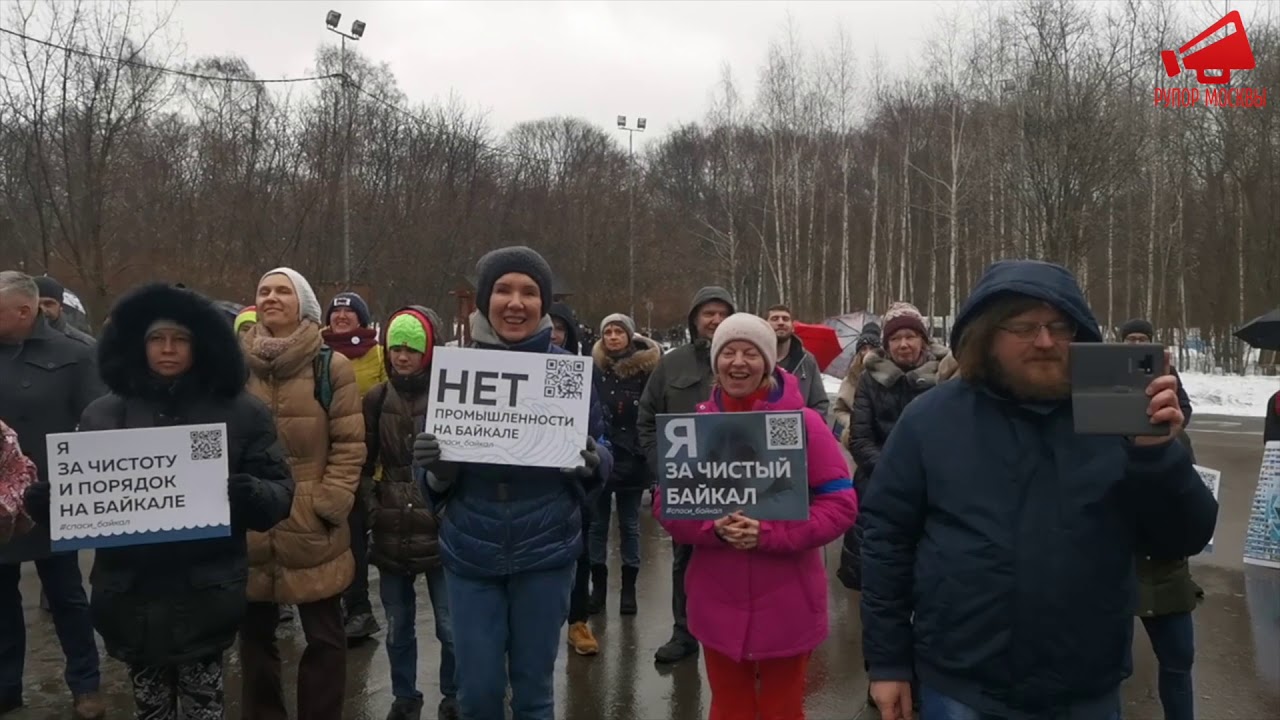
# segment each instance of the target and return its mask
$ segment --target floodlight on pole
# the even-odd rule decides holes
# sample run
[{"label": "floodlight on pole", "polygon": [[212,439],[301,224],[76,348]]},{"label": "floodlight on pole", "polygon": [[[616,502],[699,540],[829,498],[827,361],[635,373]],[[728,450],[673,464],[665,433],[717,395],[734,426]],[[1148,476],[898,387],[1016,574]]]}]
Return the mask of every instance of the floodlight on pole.
[{"label": "floodlight on pole", "polygon": [[631,187],[628,193],[629,282],[629,314],[632,318],[636,318],[635,301],[635,266],[634,203],[635,179],[634,146],[634,133],[639,132],[644,132],[647,126],[647,119],[643,117],[637,118],[637,128],[627,128],[626,115],[617,115],[618,129],[629,133],[629,162],[631,173]]},{"label": "floodlight on pole", "polygon": [[[352,123],[352,116],[349,83],[346,71],[346,55],[345,44],[346,40],[359,41],[366,30],[366,23],[357,19],[352,22],[350,35],[337,29],[342,16],[340,12],[329,10],[326,16],[326,29],[341,36],[340,53],[340,77],[343,87],[343,102],[346,112],[348,133]],[[351,288],[351,253],[349,199],[350,172],[348,154],[350,142],[349,134],[343,143],[342,154],[343,243],[343,278],[346,290]]]}]

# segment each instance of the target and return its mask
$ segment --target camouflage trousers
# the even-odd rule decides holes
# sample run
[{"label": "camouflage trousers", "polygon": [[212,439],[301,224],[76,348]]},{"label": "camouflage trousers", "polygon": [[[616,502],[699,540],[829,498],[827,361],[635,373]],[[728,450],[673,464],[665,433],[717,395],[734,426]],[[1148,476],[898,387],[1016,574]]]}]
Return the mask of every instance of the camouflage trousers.
[{"label": "camouflage trousers", "polygon": [[160,666],[130,666],[129,672],[134,692],[137,720],[223,720],[223,672],[221,655],[178,665]]}]

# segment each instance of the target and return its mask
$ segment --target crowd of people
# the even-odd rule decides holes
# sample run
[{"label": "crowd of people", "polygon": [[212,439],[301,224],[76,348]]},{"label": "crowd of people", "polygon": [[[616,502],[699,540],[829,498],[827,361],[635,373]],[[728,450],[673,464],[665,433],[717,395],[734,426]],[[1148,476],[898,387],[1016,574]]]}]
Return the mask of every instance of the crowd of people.
[{"label": "crowd of people", "polygon": [[[237,642],[242,672],[240,718],[260,720],[287,718],[277,624],[297,614],[306,642],[296,671],[297,717],[320,720],[343,716],[348,646],[381,631],[370,601],[369,566],[377,568],[393,703],[387,720],[414,720],[425,713],[418,669],[417,578],[425,576],[440,659],[436,718],[477,720],[553,718],[553,668],[562,642],[584,657],[601,651],[589,618],[605,611],[637,615],[642,496],[657,485],[657,420],[662,414],[797,411],[803,415],[809,519],[762,522],[743,509],[714,521],[660,520],[672,540],[672,632],[653,660],[671,665],[702,654],[710,687],[712,720],[802,719],[808,657],[828,637],[826,546],[843,537],[838,580],[860,596],[869,699],[887,720],[1009,718],[1118,719],[1135,612],[1141,616],[1160,663],[1160,698],[1168,720],[1194,718],[1192,611],[1200,596],[1185,559],[1202,551],[1216,526],[1216,503],[1196,473],[1185,428],[1192,411],[1174,371],[1162,373],[1149,386],[1151,422],[1170,425],[1170,435],[1132,438],[1076,435],[1072,427],[1067,347],[1070,342],[1101,342],[1103,333],[1070,272],[1040,261],[1000,261],[987,270],[956,317],[948,347],[935,342],[918,308],[896,302],[856,340],[855,358],[831,407],[817,362],[795,333],[791,309],[777,304],[761,316],[739,311],[729,290],[709,285],[695,293],[688,314],[688,342],[666,352],[625,314],[608,314],[588,348],[573,310],[554,301],[552,268],[531,248],[508,246],[480,258],[470,345],[503,352],[590,355],[595,370],[579,466],[555,469],[444,460],[440,440],[425,430],[433,359],[450,328],[432,308],[410,304],[377,323],[363,297],[344,291],[323,306],[303,274],[284,266],[262,274],[251,306],[231,316],[194,290],[157,283],[135,288],[115,302],[97,339],[60,324],[61,286],[51,279],[0,271],[0,713],[22,707],[25,632],[19,563],[34,561],[64,655],[75,717],[104,717],[95,631],[110,656],[128,666],[139,720],[222,719],[224,653]],[[97,549],[86,598],[76,553],[50,552],[47,435],[54,433],[225,422],[232,531],[228,538]],[[609,598],[610,524],[617,517],[621,592]],[[1156,334],[1144,320],[1120,328],[1117,340],[1145,343]]]}]

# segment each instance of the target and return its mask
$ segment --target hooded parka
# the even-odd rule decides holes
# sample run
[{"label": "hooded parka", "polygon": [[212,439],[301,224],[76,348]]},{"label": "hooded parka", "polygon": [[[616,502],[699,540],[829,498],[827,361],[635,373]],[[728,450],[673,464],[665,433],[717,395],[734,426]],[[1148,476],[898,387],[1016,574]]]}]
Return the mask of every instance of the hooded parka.
[{"label": "hooded parka", "polygon": [[[244,391],[247,368],[232,329],[211,302],[189,290],[158,284],[145,286],[123,297],[113,310],[97,350],[101,375],[110,392],[85,408],[79,430],[90,431],[214,423],[226,423],[229,476],[248,475],[253,487],[250,502],[232,504],[232,531],[229,537],[98,549],[91,574],[91,615],[110,656],[133,665],[181,664],[221,653],[232,644],[245,609],[248,572],[246,530],[266,531],[288,516],[293,496],[293,481],[271,417],[261,402]],[[174,382],[161,381],[149,372],[145,347],[148,328],[159,319],[174,321],[191,331],[193,366]]]},{"label": "hooded parka", "polygon": [[916,367],[905,371],[887,356],[887,350],[881,349],[874,350],[865,356],[864,367],[854,398],[849,447],[853,459],[857,466],[854,483],[864,493],[882,448],[906,406],[919,395],[936,386],[939,381],[940,366],[951,354],[945,346],[934,344],[924,349],[924,361]]},{"label": "hooded parka", "polygon": [[699,403],[709,398],[714,384],[714,370],[710,355],[711,340],[698,336],[696,316],[703,305],[713,301],[725,302],[731,316],[736,310],[732,297],[726,289],[715,286],[700,288],[694,297],[687,320],[691,341],[666,353],[652,372],[640,399],[637,419],[638,437],[647,457],[650,468],[657,468],[656,415],[666,413],[693,413]]},{"label": "hooded parka", "polygon": [[[372,479],[375,466],[381,463],[382,473],[379,481],[362,483],[372,536],[369,561],[381,571],[401,575],[414,575],[440,567],[439,525],[422,483],[417,477],[412,466],[412,441],[426,414],[430,375],[430,354],[424,355],[424,364],[418,374],[406,377],[398,376],[392,367],[384,331],[383,345],[388,380],[374,387],[363,400],[367,455],[362,476]],[[422,325],[432,347],[443,346],[442,320],[435,312],[425,307],[413,305],[397,310],[390,319],[406,314]]]},{"label": "hooded parka", "polygon": [[359,393],[350,361],[337,352],[330,356],[332,398],[328,414],[316,397],[316,379],[313,364],[323,342],[318,324],[305,318],[280,354],[270,359],[254,351],[260,337],[270,338],[265,325],[258,323],[241,337],[251,371],[247,390],[265,403],[271,411],[295,480],[295,498],[290,516],[267,533],[249,533],[250,576],[248,594],[249,601],[297,604],[313,602],[336,596],[348,587],[354,575],[348,520],[365,457],[364,428]]},{"label": "hooded parka", "polygon": [[644,490],[650,483],[646,456],[640,443],[637,425],[639,402],[650,376],[662,358],[662,348],[655,341],[638,334],[633,336],[630,345],[620,354],[611,354],[606,351],[603,339],[595,341],[592,355],[597,368],[598,392],[605,414],[608,435],[614,460],[613,472],[609,482],[612,489]]}]

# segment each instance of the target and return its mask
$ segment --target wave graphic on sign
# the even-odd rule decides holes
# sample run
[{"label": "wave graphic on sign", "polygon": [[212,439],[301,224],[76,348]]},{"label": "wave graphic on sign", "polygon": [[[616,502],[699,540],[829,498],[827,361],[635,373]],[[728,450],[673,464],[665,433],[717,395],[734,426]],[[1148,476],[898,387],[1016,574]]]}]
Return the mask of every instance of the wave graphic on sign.
[{"label": "wave graphic on sign", "polygon": [[[526,465],[542,465],[557,464],[566,467],[582,465],[580,450],[585,449],[588,432],[586,428],[543,425],[523,427],[519,440],[509,448],[490,448],[489,452],[497,464]],[[532,414],[558,416],[561,412],[560,406],[535,398],[522,398],[515,407],[514,412]],[[576,443],[570,448],[566,448],[566,443]]]}]

